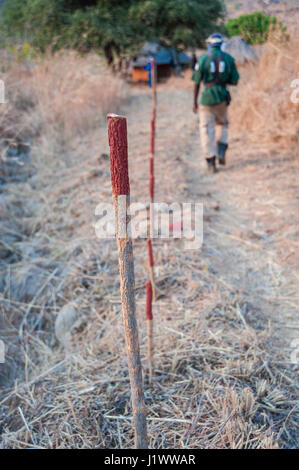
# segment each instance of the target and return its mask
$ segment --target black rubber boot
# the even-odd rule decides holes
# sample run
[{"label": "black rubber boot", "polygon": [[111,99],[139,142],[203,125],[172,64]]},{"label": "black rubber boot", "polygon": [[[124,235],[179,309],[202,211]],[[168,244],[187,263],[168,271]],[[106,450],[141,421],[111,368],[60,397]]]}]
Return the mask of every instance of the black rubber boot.
[{"label": "black rubber boot", "polygon": [[214,155],[213,157],[207,158],[206,159],[208,166],[208,170],[211,172],[215,173],[217,172],[216,163],[216,158]]},{"label": "black rubber boot", "polygon": [[217,151],[218,153],[218,160],[220,165],[225,165],[226,163],[225,157],[226,151],[228,147],[228,144],[218,141],[217,145],[218,147]]}]

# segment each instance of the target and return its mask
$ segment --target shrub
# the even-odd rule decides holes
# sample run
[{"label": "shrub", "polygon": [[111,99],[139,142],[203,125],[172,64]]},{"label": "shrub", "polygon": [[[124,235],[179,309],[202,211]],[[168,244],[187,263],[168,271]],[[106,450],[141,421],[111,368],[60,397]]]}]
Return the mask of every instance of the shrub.
[{"label": "shrub", "polygon": [[245,14],[233,19],[230,19],[226,24],[227,33],[230,37],[236,35],[241,36],[244,40],[250,44],[261,44],[266,42],[269,38],[272,32],[275,31],[277,39],[280,41],[288,40],[287,30],[285,26],[273,16],[268,16],[259,11],[251,14]]}]

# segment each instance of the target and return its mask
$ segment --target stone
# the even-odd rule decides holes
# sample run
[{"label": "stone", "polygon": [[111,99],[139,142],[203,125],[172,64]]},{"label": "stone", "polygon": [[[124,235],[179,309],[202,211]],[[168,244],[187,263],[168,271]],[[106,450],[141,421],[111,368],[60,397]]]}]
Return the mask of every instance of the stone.
[{"label": "stone", "polygon": [[85,322],[85,317],[79,313],[78,309],[78,305],[74,302],[70,302],[63,307],[59,312],[56,318],[55,325],[55,333],[56,337],[61,344],[65,347],[69,345],[74,334],[84,326]]}]

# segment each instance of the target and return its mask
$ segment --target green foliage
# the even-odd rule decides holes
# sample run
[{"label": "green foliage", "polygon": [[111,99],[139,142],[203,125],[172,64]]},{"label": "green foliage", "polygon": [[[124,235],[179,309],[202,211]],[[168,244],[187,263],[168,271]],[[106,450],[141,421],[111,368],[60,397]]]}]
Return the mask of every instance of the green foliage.
[{"label": "green foliage", "polygon": [[76,0],[5,0],[1,24],[2,35],[11,40],[26,41],[43,52],[50,47],[53,51],[63,47],[75,48],[83,52],[94,49],[104,52],[109,63],[113,62],[114,58],[131,52],[146,40],[160,40],[180,48],[202,46],[206,37],[215,29],[224,12],[222,0],[185,0],[88,0],[84,1]]},{"label": "green foliage", "polygon": [[18,62],[23,62],[21,61],[33,59],[36,57],[36,52],[29,43],[23,43],[25,44],[17,45],[8,45],[7,48],[8,51],[13,54],[13,55]]},{"label": "green foliage", "polygon": [[285,26],[273,16],[268,16],[259,11],[251,14],[245,14],[233,19],[230,19],[226,24],[227,35],[231,36],[237,35],[241,36],[244,40],[250,44],[261,44],[265,42],[269,39],[269,35],[273,32],[278,35],[280,40],[287,40],[288,38]]}]

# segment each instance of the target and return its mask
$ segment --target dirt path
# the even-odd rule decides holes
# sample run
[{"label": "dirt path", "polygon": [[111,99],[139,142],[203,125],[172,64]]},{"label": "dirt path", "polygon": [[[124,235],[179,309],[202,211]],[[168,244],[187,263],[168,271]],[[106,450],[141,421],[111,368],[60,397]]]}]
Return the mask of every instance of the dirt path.
[{"label": "dirt path", "polygon": [[[258,332],[268,331],[267,345],[260,346],[261,354],[264,347],[265,364],[272,362],[275,371],[279,368],[290,372],[289,383],[295,382],[298,365],[294,351],[298,346],[298,299],[296,267],[298,263],[297,249],[298,197],[298,163],[287,156],[262,148],[247,137],[234,133],[231,137],[227,166],[215,175],[207,175],[205,162],[201,155],[197,118],[191,112],[191,90],[183,90],[177,85],[172,88],[162,86],[159,93],[155,170],[156,178],[156,200],[163,202],[204,202],[204,243],[201,251],[184,251],[179,242],[173,241],[167,246],[159,240],[155,244],[158,276],[173,274],[172,287],[161,284],[162,298],[156,308],[162,315],[173,308],[182,313],[186,307],[192,310],[192,314],[201,318],[217,315],[217,309],[233,305],[239,318],[245,327]],[[148,147],[148,127],[144,124],[150,120],[150,93],[141,94],[137,91],[129,115],[131,172],[133,197],[140,198],[147,188],[147,166],[143,163],[147,157],[146,152],[139,156],[137,150]],[[137,243],[137,258],[144,256],[144,246]],[[269,370],[265,370],[260,377],[268,377]],[[289,401],[291,415],[295,402]],[[286,439],[291,442],[292,431]],[[162,299],[166,297],[166,309]],[[137,278],[142,275],[137,269]],[[277,435],[282,436],[282,430]]]},{"label": "dirt path", "polygon": [[[159,87],[155,170],[156,178],[156,200],[160,202],[204,202],[204,242],[201,250],[184,250],[181,240],[155,240],[154,251],[159,298],[154,307],[155,370],[152,385],[147,382],[147,355],[144,282],[148,279],[146,245],[144,240],[134,241],[137,313],[140,330],[141,355],[145,373],[145,392],[151,448],[254,448],[297,447],[297,432],[295,390],[297,363],[291,359],[292,341],[299,338],[297,315],[298,295],[296,291],[298,192],[296,181],[298,166],[295,161],[259,147],[238,134],[232,135],[227,167],[215,175],[208,175],[201,155],[197,118],[191,112],[192,91],[183,80],[177,80]],[[12,360],[18,357],[18,382],[3,391],[0,412],[4,415],[1,447],[79,448],[131,448],[133,444],[128,377],[119,296],[119,277],[115,240],[96,240],[94,228],[96,203],[111,201],[111,193],[106,122],[75,145],[64,167],[50,175],[41,194],[38,186],[27,189],[28,201],[41,196],[40,212],[33,219],[36,228],[29,243],[38,241],[39,231],[47,238],[47,244],[40,260],[25,260],[28,272],[40,265],[51,288],[34,297],[34,303],[5,301],[8,321],[14,315],[14,324],[11,328],[16,344]],[[132,98],[124,112],[128,119],[131,192],[132,201],[148,201],[148,159],[151,110],[151,92],[145,88],[132,88]],[[62,348],[55,338],[55,319],[62,306],[73,300],[84,320],[67,349]],[[25,315],[26,323],[20,334],[19,326]],[[22,262],[14,268],[22,274]],[[27,422],[17,412],[20,408]]]},{"label": "dirt path", "polygon": [[[296,225],[298,221],[298,164],[292,159],[268,152],[247,141],[245,136],[235,135],[231,137],[227,166],[214,176],[207,175],[205,162],[200,153],[200,143],[197,119],[191,112],[191,90],[168,89],[162,86],[159,93],[156,159],[156,201],[196,201],[204,203],[205,220],[203,249],[201,253],[195,252],[190,255],[195,258],[199,257],[210,264],[214,279],[210,283],[236,293],[256,308],[272,323],[278,337],[284,345],[286,356],[290,354],[292,340],[299,338],[296,283],[298,279],[294,269],[298,260],[297,254]],[[138,91],[133,103],[134,121],[129,115],[130,147],[136,149],[147,147],[147,129],[144,125],[149,119],[150,95],[139,96]],[[147,177],[144,162],[145,155],[136,159],[136,151],[131,149],[132,183],[133,190],[138,194]],[[185,253],[181,252],[183,265]]]}]

